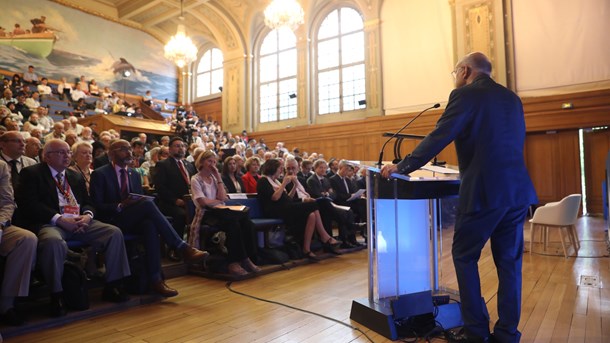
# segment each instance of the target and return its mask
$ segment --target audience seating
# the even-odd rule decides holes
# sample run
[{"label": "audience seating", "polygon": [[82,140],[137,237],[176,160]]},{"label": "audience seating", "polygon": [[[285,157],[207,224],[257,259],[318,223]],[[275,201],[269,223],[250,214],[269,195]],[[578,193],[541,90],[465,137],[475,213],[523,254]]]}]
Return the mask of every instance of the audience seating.
[{"label": "audience seating", "polygon": [[263,240],[264,242],[263,247],[269,247],[269,232],[279,226],[284,226],[284,220],[277,218],[268,218],[264,216],[259,200],[256,198],[248,198],[246,199],[230,199],[225,202],[228,205],[243,205],[249,207],[249,216],[255,226],[256,230],[263,233]]}]

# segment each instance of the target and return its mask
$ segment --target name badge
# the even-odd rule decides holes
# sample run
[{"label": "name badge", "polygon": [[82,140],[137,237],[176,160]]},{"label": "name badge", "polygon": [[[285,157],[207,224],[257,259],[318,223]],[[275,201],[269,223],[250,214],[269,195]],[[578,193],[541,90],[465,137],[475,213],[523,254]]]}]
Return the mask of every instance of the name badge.
[{"label": "name badge", "polygon": [[62,207],[62,215],[69,218],[78,217],[80,214],[80,208],[79,206],[67,205]]}]

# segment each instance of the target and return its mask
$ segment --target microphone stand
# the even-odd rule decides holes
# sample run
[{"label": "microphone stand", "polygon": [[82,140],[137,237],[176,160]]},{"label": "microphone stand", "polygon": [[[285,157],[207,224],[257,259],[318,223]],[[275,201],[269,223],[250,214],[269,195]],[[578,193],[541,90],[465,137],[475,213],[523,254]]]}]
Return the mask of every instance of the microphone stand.
[{"label": "microphone stand", "polygon": [[425,109],[419,113],[402,127],[402,128],[392,135],[383,145],[380,152],[379,157],[378,163],[376,165],[380,168],[382,167],[382,163],[383,155],[385,147],[388,143],[388,142],[394,138],[425,112],[431,109],[440,107],[440,103],[437,103],[432,106],[428,108]]}]

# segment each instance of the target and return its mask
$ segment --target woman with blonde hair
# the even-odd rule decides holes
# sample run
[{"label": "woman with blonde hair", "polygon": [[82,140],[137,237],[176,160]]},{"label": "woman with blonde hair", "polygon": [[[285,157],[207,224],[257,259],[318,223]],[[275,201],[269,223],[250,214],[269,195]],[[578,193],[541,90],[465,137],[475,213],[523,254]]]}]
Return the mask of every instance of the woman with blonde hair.
[{"label": "woman with blonde hair", "polygon": [[92,170],[91,167],[93,159],[93,148],[91,144],[84,141],[79,142],[75,143],[71,146],[72,156],[72,163],[69,168],[77,172],[84,178],[86,183],[87,191],[89,191],[90,179],[91,174]]},{"label": "woman with blonde hair", "polygon": [[222,207],[227,197],[220,173],[216,167],[217,157],[213,151],[208,150],[202,153],[196,161],[195,165],[198,171],[191,179],[191,186],[192,198],[197,208],[191,227],[189,237],[189,243],[196,247],[199,246],[199,232],[201,223],[205,223],[219,228],[226,233],[226,245],[228,252],[228,270],[230,274],[241,276],[246,275],[250,272],[258,272],[262,270],[251,260],[256,257],[256,238],[254,226],[248,216],[247,212],[236,211]]}]

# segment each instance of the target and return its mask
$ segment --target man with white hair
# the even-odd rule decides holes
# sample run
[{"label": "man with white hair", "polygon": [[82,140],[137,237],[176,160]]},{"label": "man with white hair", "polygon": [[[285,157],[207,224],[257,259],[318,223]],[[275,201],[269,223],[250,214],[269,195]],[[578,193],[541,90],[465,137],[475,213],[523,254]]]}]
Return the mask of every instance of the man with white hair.
[{"label": "man with white hair", "polygon": [[75,132],[76,134],[80,136],[84,127],[80,124],[78,122],[78,118],[72,116],[68,118],[68,119],[70,123],[70,129],[66,128],[66,130],[71,130]]}]

